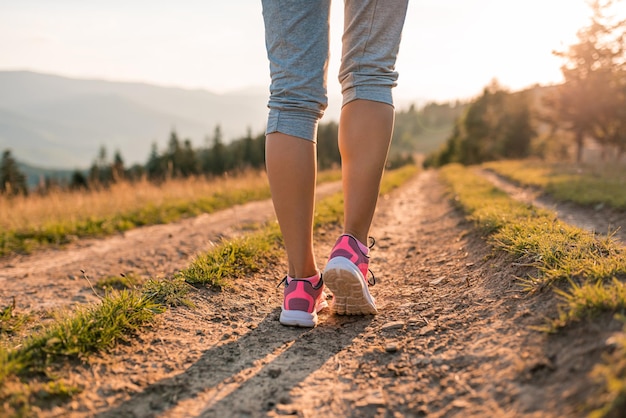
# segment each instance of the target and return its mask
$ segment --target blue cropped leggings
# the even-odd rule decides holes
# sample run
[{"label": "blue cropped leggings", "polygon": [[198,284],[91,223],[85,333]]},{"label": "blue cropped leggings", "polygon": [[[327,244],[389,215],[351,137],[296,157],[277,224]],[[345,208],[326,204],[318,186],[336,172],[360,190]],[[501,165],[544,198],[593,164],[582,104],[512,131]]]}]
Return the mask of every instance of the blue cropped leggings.
[{"label": "blue cropped leggings", "polygon": [[[279,132],[312,141],[316,141],[317,125],[327,106],[327,72],[329,56],[329,26],[330,0],[262,0],[267,53],[270,64],[271,79],[268,120],[266,133]],[[342,40],[342,54],[339,75],[344,105],[356,99],[364,99],[393,105],[391,90],[396,84],[398,74],[394,69],[408,4],[408,0],[344,0],[344,30]]]}]

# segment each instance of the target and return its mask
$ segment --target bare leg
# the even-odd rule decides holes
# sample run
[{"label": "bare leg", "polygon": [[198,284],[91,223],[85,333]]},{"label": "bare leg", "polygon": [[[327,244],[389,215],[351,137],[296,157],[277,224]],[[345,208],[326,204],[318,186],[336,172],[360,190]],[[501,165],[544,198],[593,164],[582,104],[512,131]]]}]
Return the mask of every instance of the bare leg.
[{"label": "bare leg", "polygon": [[266,146],[266,160],[267,172],[275,210],[284,240],[289,262],[289,276],[295,278],[303,278],[315,275],[318,271],[314,256],[312,233],[315,198],[316,168],[316,146],[314,142],[291,136],[283,133],[276,132],[267,135]]},{"label": "bare leg", "polygon": [[366,100],[355,100],[345,105],[342,109],[339,127],[339,145],[342,161],[342,174],[344,197],[344,232],[352,235],[366,245],[368,236],[376,205],[382,176],[391,140],[394,120],[394,108],[390,105],[385,103]]}]

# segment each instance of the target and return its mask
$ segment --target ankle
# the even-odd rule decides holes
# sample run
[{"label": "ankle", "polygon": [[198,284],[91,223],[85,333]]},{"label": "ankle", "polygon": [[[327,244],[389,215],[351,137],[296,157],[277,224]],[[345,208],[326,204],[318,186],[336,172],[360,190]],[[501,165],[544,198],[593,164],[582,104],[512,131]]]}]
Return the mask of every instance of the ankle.
[{"label": "ankle", "polygon": [[288,281],[290,281],[294,279],[301,280],[309,281],[313,286],[316,286],[319,282],[321,278],[321,274],[318,270],[315,274],[307,277],[298,278],[300,277],[294,277],[290,275],[288,275]]}]

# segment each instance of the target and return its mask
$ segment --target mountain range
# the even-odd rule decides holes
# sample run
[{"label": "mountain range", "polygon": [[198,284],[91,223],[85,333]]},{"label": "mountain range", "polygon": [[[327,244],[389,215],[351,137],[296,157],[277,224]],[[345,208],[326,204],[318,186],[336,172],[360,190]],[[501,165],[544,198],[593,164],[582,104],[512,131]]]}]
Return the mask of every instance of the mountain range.
[{"label": "mountain range", "polygon": [[0,71],[0,150],[9,149],[17,160],[36,166],[63,168],[86,168],[94,161],[101,146],[105,146],[111,158],[114,151],[119,150],[127,165],[146,162],[152,143],[156,142],[160,149],[164,147],[173,129],[181,139],[190,139],[194,146],[202,146],[212,137],[217,125],[221,128],[225,142],[244,136],[249,129],[255,134],[263,131],[267,114],[267,89],[254,88],[226,94],[217,94],[204,90],[194,90],[137,83],[76,79],[27,71]]}]

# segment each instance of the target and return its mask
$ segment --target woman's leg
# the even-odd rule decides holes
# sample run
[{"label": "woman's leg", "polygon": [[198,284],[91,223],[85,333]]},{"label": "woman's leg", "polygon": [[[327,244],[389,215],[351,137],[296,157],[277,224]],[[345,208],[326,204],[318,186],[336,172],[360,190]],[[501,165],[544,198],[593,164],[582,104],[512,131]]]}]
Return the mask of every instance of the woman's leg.
[{"label": "woman's leg", "polygon": [[344,200],[344,234],[337,240],[324,271],[324,280],[333,293],[333,311],[339,314],[357,315],[378,313],[375,302],[368,289],[369,251],[366,244],[377,201],[381,179],[388,152],[393,128],[394,114],[391,90],[396,84],[397,74],[394,70],[408,0],[345,0],[345,21],[343,41],[342,61],[339,78],[342,85],[343,101],[339,132],[339,148],[341,152]]},{"label": "woman's leg", "polygon": [[287,251],[289,263],[289,276],[295,278],[306,278],[318,273],[313,253],[312,231],[314,207],[316,172],[316,144],[317,124],[327,106],[326,89],[326,77],[328,61],[329,21],[330,0],[299,1],[295,0],[263,0],[267,52],[270,64],[271,80],[268,123],[266,133],[266,166],[275,209]]},{"label": "woman's leg", "polygon": [[288,276],[295,278],[302,278],[314,276],[318,271],[313,252],[312,227],[313,223],[316,176],[316,146],[314,142],[295,137],[278,132],[267,134],[266,149],[266,161],[267,171],[274,207],[288,254],[289,268]]},{"label": "woman's leg", "polygon": [[344,233],[352,235],[362,243],[367,243],[368,236],[378,198],[380,183],[386,161],[393,128],[394,116],[394,110],[391,105],[384,103],[358,99],[347,104],[342,108],[339,129],[339,145],[342,161],[342,176],[344,195]]},{"label": "woman's leg", "polygon": [[339,129],[339,144],[342,160],[342,169],[344,193],[344,230],[366,244],[377,201],[380,183],[387,157],[393,129],[394,113],[391,89],[395,86],[398,75],[395,71],[395,63],[409,0],[346,0],[342,60],[339,77],[344,98]]}]

